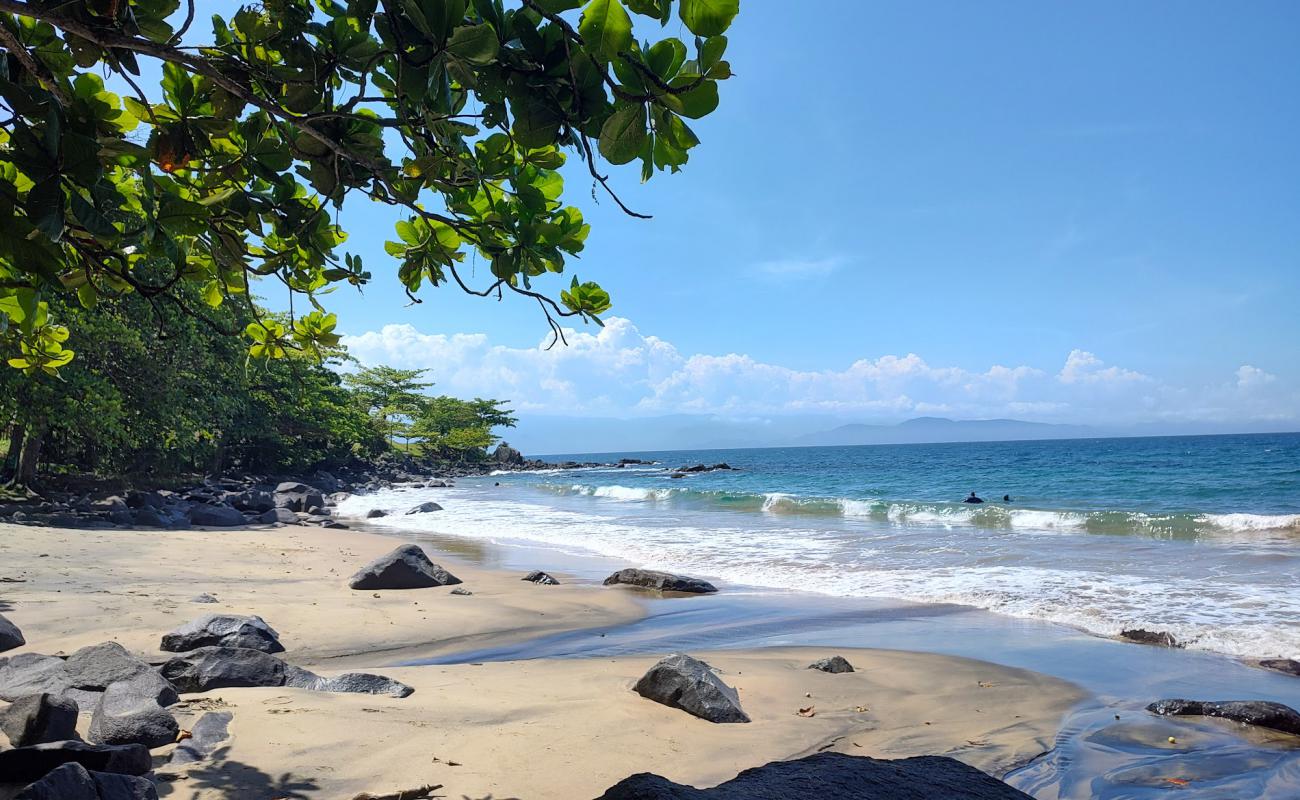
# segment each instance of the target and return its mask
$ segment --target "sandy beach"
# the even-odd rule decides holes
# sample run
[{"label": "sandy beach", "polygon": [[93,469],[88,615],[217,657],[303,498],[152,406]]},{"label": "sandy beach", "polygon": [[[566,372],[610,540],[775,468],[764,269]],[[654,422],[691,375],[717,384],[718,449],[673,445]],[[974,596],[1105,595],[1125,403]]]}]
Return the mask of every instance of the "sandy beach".
[{"label": "sandy beach", "polygon": [[[326,674],[362,669],[395,678],[416,689],[410,697],[330,694],[283,688],[224,689],[186,696],[176,713],[184,729],[205,709],[231,710],[231,738],[211,760],[180,769],[165,765],[169,747],[155,751],[161,795],[182,798],[345,798],[439,784],[447,797],[591,798],[630,773],[649,771],[699,786],[715,785],[745,768],[827,749],[883,757],[946,753],[998,776],[1050,748],[1061,717],[1084,693],[1062,680],[967,659],[883,650],[837,650],[857,667],[855,674],[832,675],[806,669],[808,663],[832,652],[817,647],[695,653],[738,690],[751,724],[717,725],[641,698],[629,688],[657,658],[531,660],[446,666],[391,667],[414,658],[515,642],[576,628],[614,626],[639,619],[649,596],[636,591],[579,584],[537,587],[516,574],[474,568],[443,552],[429,555],[464,580],[471,596],[452,596],[448,588],[374,592],[349,590],[345,579],[359,566],[399,544],[391,537],[366,532],[292,528],[233,532],[84,531],[0,526],[0,604],[27,636],[28,646],[12,652],[69,653],[79,647],[112,639],[149,661],[160,661],[159,636],[192,618],[215,611],[260,614],[280,633],[286,661]],[[217,596],[219,604],[190,603],[201,591]]]}]

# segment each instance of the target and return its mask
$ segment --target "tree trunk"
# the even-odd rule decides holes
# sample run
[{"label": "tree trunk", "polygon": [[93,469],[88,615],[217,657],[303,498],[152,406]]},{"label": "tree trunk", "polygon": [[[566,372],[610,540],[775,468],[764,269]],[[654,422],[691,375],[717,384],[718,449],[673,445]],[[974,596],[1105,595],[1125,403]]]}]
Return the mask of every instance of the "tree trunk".
[{"label": "tree trunk", "polygon": [[18,487],[25,488],[30,487],[35,481],[42,448],[48,428],[48,423],[41,420],[31,431],[24,442],[14,482]]},{"label": "tree trunk", "polygon": [[21,423],[15,421],[9,427],[9,445],[4,462],[0,469],[0,479],[6,479],[17,474],[17,468],[26,431]]}]

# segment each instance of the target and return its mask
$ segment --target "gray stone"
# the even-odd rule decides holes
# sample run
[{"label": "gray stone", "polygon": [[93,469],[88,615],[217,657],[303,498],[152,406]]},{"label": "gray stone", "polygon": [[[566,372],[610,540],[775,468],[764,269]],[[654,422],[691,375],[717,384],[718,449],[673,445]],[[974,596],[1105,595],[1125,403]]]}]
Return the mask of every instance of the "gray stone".
[{"label": "gray stone", "polygon": [[148,749],[141,745],[98,745],[77,741],[61,741],[0,751],[0,773],[6,780],[16,783],[24,783],[37,780],[63,764],[78,763],[89,771],[129,775],[143,775],[151,771],[152,765]]},{"label": "gray stone", "polygon": [[736,690],[722,682],[707,664],[684,654],[673,654],[663,659],[648,670],[634,686],[634,691],[646,698],[671,707],[680,709],[697,717],[716,723],[748,723],[750,719],[741,708]]},{"label": "gray stone", "polygon": [[7,651],[24,645],[26,642],[19,628],[9,620],[2,614],[0,614],[0,652]]},{"label": "gray stone", "polygon": [[246,525],[248,521],[241,512],[229,506],[198,504],[193,504],[190,508],[190,523],[196,526],[207,527],[233,527]]},{"label": "gray stone", "polygon": [[205,604],[215,604],[220,602],[215,596],[208,593],[202,593],[190,599],[190,603]]},{"label": "gray stone", "polygon": [[171,713],[158,704],[151,692],[142,690],[138,682],[128,680],[114,683],[107,687],[94,711],[88,731],[88,738],[96,743],[113,745],[140,744],[150,748],[160,747],[175,742],[179,731],[178,723]]},{"label": "gray stone", "polygon": [[398,548],[372,562],[353,575],[349,581],[349,587],[359,590],[388,589],[410,589],[459,584],[461,580],[432,562],[418,545],[410,544]]},{"label": "gray stone", "polygon": [[278,524],[295,525],[300,524],[300,520],[298,514],[292,511],[287,508],[277,507],[263,513],[256,518],[256,521],[263,524]]},{"label": "gray stone", "polygon": [[252,489],[226,497],[228,503],[239,511],[263,513],[275,507],[274,499],[270,493]]},{"label": "gray stone", "polygon": [[853,667],[846,659],[838,655],[833,656],[821,659],[810,664],[808,668],[834,674],[851,673],[855,671]]},{"label": "gray stone", "polygon": [[676,783],[649,773],[634,774],[607,790],[598,800],[789,800],[794,797],[809,800],[1033,800],[1030,796],[970,766],[944,756],[921,756],[896,760],[881,760],[838,753],[825,752],[790,761],[774,762],[741,772],[737,777],[709,789],[700,789]]},{"label": "gray stone", "polygon": [[63,659],[34,653],[23,653],[0,662],[0,700],[12,701],[23,696],[44,693],[63,695],[72,687]]},{"label": "gray stone", "polygon": [[371,509],[366,513],[365,518],[370,519],[380,518],[388,516],[388,512],[381,509]]},{"label": "gray stone", "polygon": [[74,688],[97,692],[105,690],[110,684],[144,675],[157,676],[156,672],[150,664],[130,654],[123,646],[116,642],[105,642],[81,648],[68,657],[65,664],[68,679]]},{"label": "gray stone", "polygon": [[465,596],[470,596],[474,593],[472,591],[459,587],[455,587],[448,593],[452,595]]},{"label": "gray stone", "polygon": [[124,498],[117,496],[111,496],[90,503],[90,510],[97,512],[106,512],[127,511],[129,508]]},{"label": "gray stone", "polygon": [[204,647],[173,657],[160,668],[161,673],[180,693],[204,692],[214,688],[283,686],[285,679],[286,665],[282,660],[258,650],[224,647]]},{"label": "gray stone", "polygon": [[1291,675],[1300,677],[1300,661],[1292,659],[1265,659],[1258,662],[1260,667]]},{"label": "gray stone", "polygon": [[409,515],[434,512],[444,510],[437,502],[427,501],[416,506],[408,510],[405,514]]},{"label": "gray stone", "polygon": [[331,677],[320,676],[303,669],[290,666],[286,672],[285,686],[325,692],[344,693],[359,693],[377,695],[386,695],[399,698],[407,697],[414,692],[413,688],[398,681],[383,676],[364,673],[346,673]]},{"label": "gray stone", "polygon": [[0,714],[0,731],[4,732],[13,747],[19,747],[78,738],[76,728],[79,710],[77,703],[69,698],[43,693],[19,698]]},{"label": "gray stone", "polygon": [[560,581],[543,571],[534,570],[526,575],[522,580],[541,585],[559,585]]},{"label": "gray stone", "polygon": [[1150,631],[1143,629],[1127,629],[1120,632],[1120,638],[1137,643],[1175,648],[1180,646],[1174,636],[1166,632]]},{"label": "gray stone", "polygon": [[1203,716],[1220,718],[1248,725],[1268,728],[1300,736],[1300,712],[1284,704],[1266,701],[1196,701],[1181,699],[1164,699],[1148,705],[1147,710],[1158,715],[1167,716]]},{"label": "gray stone", "polygon": [[131,513],[131,525],[138,527],[146,527],[165,528],[172,524],[173,520],[163,516],[157,509],[150,507],[142,507],[144,508],[133,509]]},{"label": "gray stone", "polygon": [[316,508],[323,508],[325,504],[322,492],[315,488],[299,482],[286,482],[278,485],[273,495],[273,500],[276,507],[286,508],[296,512],[308,512]]},{"label": "gray stone", "polygon": [[191,736],[178,744],[171,755],[169,763],[175,765],[192,763],[208,759],[229,737],[228,726],[232,718],[231,712],[207,712],[201,716],[191,729]]},{"label": "gray stone", "polygon": [[98,793],[99,800],[158,800],[158,795],[154,783],[146,778],[132,776],[98,772],[90,772]]},{"label": "gray stone", "polygon": [[169,652],[182,652],[209,646],[253,649],[269,653],[283,652],[285,648],[280,644],[277,633],[261,617],[226,614],[209,614],[185,624],[162,637],[160,649]]},{"label": "gray stone", "polygon": [[604,585],[624,584],[667,592],[696,593],[717,593],[717,588],[705,580],[651,570],[628,568],[615,573],[604,580]]},{"label": "gray stone", "polygon": [[14,800],[100,800],[98,790],[89,772],[78,763],[69,763],[59,766],[24,788],[15,796]]}]

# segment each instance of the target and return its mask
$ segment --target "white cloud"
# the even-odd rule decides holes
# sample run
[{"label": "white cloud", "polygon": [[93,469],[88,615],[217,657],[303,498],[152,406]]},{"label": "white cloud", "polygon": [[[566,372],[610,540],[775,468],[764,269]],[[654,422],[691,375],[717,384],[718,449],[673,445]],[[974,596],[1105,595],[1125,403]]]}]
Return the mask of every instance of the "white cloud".
[{"label": "white cloud", "polygon": [[759,275],[773,279],[786,278],[804,278],[823,277],[831,274],[847,263],[847,259],[842,256],[832,256],[827,258],[815,259],[786,259],[766,261],[756,264],[753,268]]},{"label": "white cloud", "polygon": [[495,344],[485,334],[425,334],[410,325],[389,325],[377,331],[344,337],[344,343],[361,363],[429,368],[439,391],[461,396],[485,396],[509,399],[517,410],[551,414],[631,416],[676,413],[714,413],[734,417],[808,413],[886,420],[931,414],[963,418],[1011,417],[1036,420],[1110,424],[1146,421],[1233,421],[1296,418],[1300,403],[1296,391],[1262,369],[1247,365],[1209,387],[1176,387],[1129,369],[1107,364],[1095,354],[1077,349],[1070,352],[1058,372],[1025,365],[995,365],[980,370],[930,364],[917,353],[862,358],[841,369],[800,370],[761,361],[745,354],[688,354],[661,338],[643,333],[627,318],[610,317],[605,328],[567,332],[569,345],[546,350],[547,339],[532,347],[513,348]]}]

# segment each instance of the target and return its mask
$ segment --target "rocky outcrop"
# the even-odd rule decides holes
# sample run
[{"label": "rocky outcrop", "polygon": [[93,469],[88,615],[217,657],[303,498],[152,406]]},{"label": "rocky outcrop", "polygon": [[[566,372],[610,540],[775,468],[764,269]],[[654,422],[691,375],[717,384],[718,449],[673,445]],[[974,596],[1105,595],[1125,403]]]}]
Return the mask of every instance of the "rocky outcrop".
[{"label": "rocky outcrop", "polygon": [[420,504],[408,510],[405,514],[410,515],[435,512],[443,510],[442,506],[435,502],[429,501]]},{"label": "rocky outcrop", "polygon": [[824,658],[814,662],[807,668],[835,674],[850,673],[855,671],[853,667],[846,659],[838,655]]},{"label": "rocky outcrop", "polygon": [[21,747],[78,738],[76,728],[79,710],[77,703],[72,699],[46,693],[17,698],[9,707],[0,713],[0,729],[8,738],[12,746]]},{"label": "rocky outcrop", "polygon": [[269,653],[283,652],[285,648],[279,643],[278,634],[259,616],[247,616],[227,614],[209,614],[194,620],[163,636],[159,649],[170,652],[182,652],[210,646],[253,649]]},{"label": "rocky outcrop", "polygon": [[501,442],[489,458],[501,465],[514,466],[524,465],[525,459],[521,452],[510,446],[505,442]]},{"label": "rocky outcrop", "polygon": [[371,562],[351,577],[348,584],[352,589],[363,590],[388,589],[413,589],[460,584],[462,581],[438,565],[433,563],[418,545],[410,544],[398,548]]},{"label": "rocky outcrop", "polygon": [[0,772],[9,782],[20,783],[35,781],[64,764],[76,763],[90,771],[129,775],[145,775],[152,767],[148,749],[141,745],[96,745],[78,741],[61,741],[0,751]]},{"label": "rocky outcrop", "polygon": [[747,723],[751,720],[741,708],[737,691],[723,682],[707,664],[684,654],[675,654],[662,659],[643,675],[634,686],[634,691],[650,700],[678,709],[714,723]]},{"label": "rocky outcrop", "polygon": [[658,571],[633,568],[628,568],[615,573],[604,580],[604,585],[628,585],[668,592],[695,593],[717,593],[717,588],[709,582],[700,579]]},{"label": "rocky outcrop", "polygon": [[155,696],[141,682],[127,680],[111,684],[102,695],[94,711],[87,737],[96,743],[113,745],[140,744],[151,749],[175,742],[179,731],[179,725],[171,713],[158,704]]},{"label": "rocky outcrop", "polygon": [[1175,648],[1180,646],[1174,636],[1166,632],[1150,631],[1143,629],[1127,629],[1120,632],[1120,638],[1137,643]]},{"label": "rocky outcrop", "polygon": [[1260,701],[1197,701],[1181,699],[1164,699],[1148,705],[1147,710],[1155,714],[1165,716],[1203,716],[1220,718],[1248,725],[1268,728],[1300,736],[1300,713],[1290,707],[1276,702]]},{"label": "rocky outcrop", "polygon": [[559,585],[560,581],[544,571],[534,570],[522,578],[522,580],[541,585]]},{"label": "rocky outcrop", "polygon": [[285,508],[295,512],[310,512],[315,509],[321,509],[325,507],[325,502],[323,494],[320,490],[301,482],[284,482],[277,485],[273,494],[273,501],[276,507]]},{"label": "rocky outcrop", "polygon": [[192,525],[203,527],[234,527],[246,525],[248,521],[241,512],[231,506],[221,505],[212,505],[197,503],[190,507],[189,519]]},{"label": "rocky outcrop", "polygon": [[0,614],[0,652],[4,652],[24,645],[26,642],[19,628],[9,620],[2,614]]},{"label": "rocky outcrop", "polygon": [[794,797],[809,800],[1033,800],[1029,796],[970,766],[944,756],[922,756],[896,760],[881,760],[828,752],[790,761],[774,762],[742,772],[735,778],[710,789],[700,789],[675,783],[657,775],[642,773],[623,780],[605,792],[598,800],[789,800]]}]

